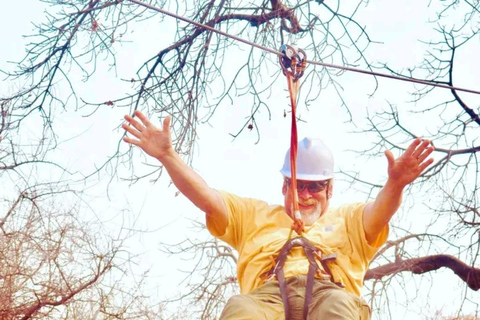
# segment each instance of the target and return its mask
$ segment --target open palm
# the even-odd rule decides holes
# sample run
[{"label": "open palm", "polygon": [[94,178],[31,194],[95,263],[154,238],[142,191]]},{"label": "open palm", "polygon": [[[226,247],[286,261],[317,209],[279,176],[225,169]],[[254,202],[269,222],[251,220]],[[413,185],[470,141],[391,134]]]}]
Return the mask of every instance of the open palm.
[{"label": "open palm", "polygon": [[388,161],[388,173],[389,179],[391,179],[403,187],[411,183],[420,176],[421,173],[433,162],[432,158],[426,160],[430,154],[434,151],[434,147],[430,143],[430,141],[416,138],[399,158],[395,159],[391,151],[387,150],[385,153]]},{"label": "open palm", "polygon": [[122,139],[128,143],[138,146],[149,155],[160,160],[169,153],[173,151],[170,130],[170,116],[168,116],[164,119],[163,126],[163,130],[153,125],[144,114],[137,110],[133,114],[140,119],[142,123],[139,122],[129,115],[124,117],[129,124],[122,124],[122,128],[136,138],[136,139],[126,136]]}]

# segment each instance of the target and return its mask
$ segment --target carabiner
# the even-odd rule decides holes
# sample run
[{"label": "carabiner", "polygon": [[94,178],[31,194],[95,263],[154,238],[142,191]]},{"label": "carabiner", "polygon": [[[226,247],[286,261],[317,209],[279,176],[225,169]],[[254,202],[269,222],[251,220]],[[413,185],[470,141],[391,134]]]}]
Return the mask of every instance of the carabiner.
[{"label": "carabiner", "polygon": [[283,54],[284,55],[279,57],[279,62],[282,68],[283,73],[286,77],[288,73],[292,77],[295,82],[304,74],[304,70],[306,66],[306,54],[304,50],[300,49],[297,50],[293,47],[287,44],[283,44],[280,49]]}]

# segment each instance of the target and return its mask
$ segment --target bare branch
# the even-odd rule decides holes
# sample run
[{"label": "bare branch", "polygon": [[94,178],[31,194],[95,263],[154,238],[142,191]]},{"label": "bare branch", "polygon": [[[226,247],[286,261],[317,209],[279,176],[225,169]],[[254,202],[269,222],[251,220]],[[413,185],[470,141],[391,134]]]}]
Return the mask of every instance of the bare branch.
[{"label": "bare branch", "polygon": [[433,255],[423,257],[404,260],[400,260],[390,263],[368,270],[364,279],[369,280],[373,279],[380,280],[383,278],[400,272],[409,271],[415,274],[421,274],[437,270],[444,267],[450,269],[458,276],[473,290],[478,291],[480,288],[480,269],[466,264],[454,257],[449,255]]}]

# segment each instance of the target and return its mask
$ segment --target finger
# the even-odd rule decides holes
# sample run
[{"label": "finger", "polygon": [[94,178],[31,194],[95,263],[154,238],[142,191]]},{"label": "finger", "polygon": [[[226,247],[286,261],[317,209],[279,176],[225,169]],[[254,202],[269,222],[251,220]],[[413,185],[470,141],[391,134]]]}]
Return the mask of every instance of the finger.
[{"label": "finger", "polygon": [[409,146],[405,151],[405,153],[403,154],[409,155],[413,155],[414,151],[416,150],[417,146],[419,146],[422,141],[422,139],[418,138],[416,138]]},{"label": "finger", "polygon": [[412,152],[412,156],[418,159],[425,150],[426,149],[427,149],[430,143],[430,141],[428,140],[423,140],[417,147],[413,153]]},{"label": "finger", "polygon": [[137,130],[136,130],[130,126],[126,124],[122,124],[122,128],[126,131],[134,136],[139,139],[141,139],[141,133]]},{"label": "finger", "polygon": [[145,127],[149,127],[152,126],[151,122],[149,120],[143,113],[138,110],[135,110],[134,113],[134,115],[138,117],[142,122],[145,126]]},{"label": "finger", "polygon": [[428,148],[421,153],[418,157],[419,164],[420,163],[421,163],[434,151],[434,147],[433,146],[429,146]]},{"label": "finger", "polygon": [[144,131],[145,127],[132,117],[129,115],[125,115],[124,119],[128,122],[140,132]]},{"label": "finger", "polygon": [[135,146],[139,146],[140,145],[140,141],[138,140],[127,137],[124,137],[123,140],[124,142],[135,145]]},{"label": "finger", "polygon": [[171,120],[171,116],[167,116],[167,118],[166,116],[163,122],[163,130],[168,131],[166,132],[170,132],[170,126]]},{"label": "finger", "polygon": [[390,150],[386,150],[385,153],[384,153],[387,159],[388,163],[388,167],[390,167],[394,165],[395,159],[393,154]]},{"label": "finger", "polygon": [[420,172],[422,172],[435,161],[433,160],[435,159],[431,158],[429,159],[428,160],[424,162],[419,166]]}]

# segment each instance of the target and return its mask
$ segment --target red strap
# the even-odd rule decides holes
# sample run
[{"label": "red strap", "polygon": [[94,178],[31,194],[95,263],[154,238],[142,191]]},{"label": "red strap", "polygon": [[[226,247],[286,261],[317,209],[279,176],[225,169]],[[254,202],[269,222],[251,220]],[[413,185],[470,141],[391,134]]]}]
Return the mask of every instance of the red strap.
[{"label": "red strap", "polygon": [[292,192],[293,202],[293,223],[289,237],[290,239],[293,230],[299,235],[303,234],[304,229],[304,223],[301,218],[298,202],[297,184],[296,175],[296,163],[298,143],[296,115],[296,104],[299,88],[299,78],[303,75],[306,64],[306,53],[300,49],[297,50],[288,45],[282,45],[282,51],[285,55],[278,58],[284,74],[287,78],[292,110],[291,138],[290,155],[291,181],[290,192]]},{"label": "red strap", "polygon": [[294,80],[290,74],[291,73],[287,73],[288,88],[290,93],[290,100],[292,109],[291,126],[290,160],[291,174],[291,182],[290,191],[292,192],[293,200],[293,207],[294,221],[291,228],[299,235],[303,234],[304,228],[304,223],[301,218],[299,209],[298,200],[297,186],[296,171],[296,163],[298,144],[297,126],[296,117],[296,103],[298,91],[299,82]]}]

